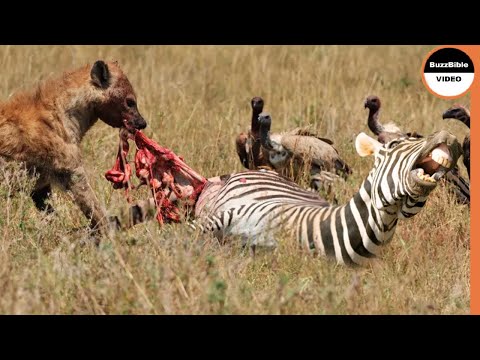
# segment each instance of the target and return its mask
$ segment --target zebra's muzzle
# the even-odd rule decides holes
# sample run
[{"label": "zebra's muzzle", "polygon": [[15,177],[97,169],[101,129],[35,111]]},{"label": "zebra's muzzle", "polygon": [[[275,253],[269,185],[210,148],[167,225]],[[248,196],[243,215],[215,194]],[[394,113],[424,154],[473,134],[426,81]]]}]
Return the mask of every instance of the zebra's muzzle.
[{"label": "zebra's muzzle", "polygon": [[419,194],[429,193],[436,185],[441,178],[456,165],[458,159],[462,152],[461,147],[457,139],[452,135],[444,130],[440,132],[432,135],[416,161],[410,174],[412,182],[417,190]]}]

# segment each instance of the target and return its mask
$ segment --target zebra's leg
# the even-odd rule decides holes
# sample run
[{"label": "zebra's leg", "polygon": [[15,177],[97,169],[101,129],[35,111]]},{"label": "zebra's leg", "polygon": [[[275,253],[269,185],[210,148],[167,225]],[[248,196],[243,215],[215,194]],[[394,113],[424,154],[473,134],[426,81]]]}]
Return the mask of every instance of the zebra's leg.
[{"label": "zebra's leg", "polygon": [[217,214],[212,214],[194,222],[204,233],[209,232],[213,233],[217,238],[222,238],[226,235],[228,235],[228,229],[233,219],[233,213],[235,209],[231,209],[226,211],[223,211]]},{"label": "zebra's leg", "polygon": [[278,244],[273,233],[268,231],[269,230],[265,230],[260,233],[254,235],[250,235],[245,234],[241,235],[242,245],[243,250],[248,247],[251,256],[255,257],[258,248],[269,250],[273,250],[277,248]]},{"label": "zebra's leg", "polygon": [[251,245],[250,248],[250,253],[251,257],[255,257],[256,253],[256,245]]},{"label": "zebra's leg", "polygon": [[276,241],[275,237],[272,232],[266,230],[260,234],[256,236],[252,244],[252,245],[256,247],[257,246],[264,248],[274,249],[278,246],[278,242]]},{"label": "zebra's leg", "polygon": [[241,244],[242,248],[249,248],[252,255],[255,255],[256,249],[257,247],[268,248],[276,248],[277,242],[272,232],[261,224],[260,225],[248,222],[245,217],[238,214],[237,208],[230,208],[229,210],[223,211],[216,214],[212,214],[194,222],[191,226],[193,228],[200,228],[204,233],[209,232],[213,233],[216,238],[223,242],[227,236],[239,236],[241,240]]},{"label": "zebra's leg", "polygon": [[241,238],[241,246],[244,251],[247,247],[248,248],[250,256],[253,257],[255,257],[256,251],[256,244],[252,241],[251,237],[244,235],[242,235]]}]

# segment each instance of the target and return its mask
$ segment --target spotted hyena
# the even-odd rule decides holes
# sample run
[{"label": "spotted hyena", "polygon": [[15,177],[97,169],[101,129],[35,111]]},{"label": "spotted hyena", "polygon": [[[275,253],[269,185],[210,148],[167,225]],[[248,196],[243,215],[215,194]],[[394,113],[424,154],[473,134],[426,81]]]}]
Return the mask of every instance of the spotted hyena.
[{"label": "spotted hyena", "polygon": [[127,77],[116,62],[106,62],[99,60],[93,64],[65,73],[61,76],[44,81],[33,89],[16,93],[7,100],[0,103],[0,163],[7,161],[16,161],[25,163],[30,173],[38,175],[38,179],[31,194],[33,201],[38,209],[50,212],[54,209],[47,203],[53,184],[57,184],[64,190],[71,192],[74,200],[89,220],[92,228],[102,233],[108,223],[107,218],[88,182],[82,160],[80,144],[85,134],[99,119],[114,128],[123,127],[141,129],[146,128],[146,122],[138,111],[135,92]]}]

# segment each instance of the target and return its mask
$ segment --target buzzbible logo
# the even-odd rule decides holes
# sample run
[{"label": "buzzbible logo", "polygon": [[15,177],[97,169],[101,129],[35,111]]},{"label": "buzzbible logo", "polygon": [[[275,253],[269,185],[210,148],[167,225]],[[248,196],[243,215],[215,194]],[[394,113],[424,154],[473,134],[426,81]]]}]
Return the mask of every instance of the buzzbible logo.
[{"label": "buzzbible logo", "polygon": [[423,81],[425,85],[433,94],[443,98],[450,99],[461,97],[468,91],[474,80],[474,68],[473,61],[466,53],[459,49],[451,47],[444,47],[433,50],[425,59],[423,67]]}]

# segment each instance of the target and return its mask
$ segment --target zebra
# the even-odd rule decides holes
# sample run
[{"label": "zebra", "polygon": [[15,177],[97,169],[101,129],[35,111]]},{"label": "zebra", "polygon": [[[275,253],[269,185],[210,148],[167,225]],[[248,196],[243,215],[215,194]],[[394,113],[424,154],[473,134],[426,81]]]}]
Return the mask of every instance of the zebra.
[{"label": "zebra", "polygon": [[362,132],[356,137],[355,148],[360,156],[374,155],[374,165],[357,192],[346,204],[338,206],[329,204],[317,194],[305,190],[295,183],[273,171],[265,170],[252,170],[211,178],[200,196],[194,208],[195,223],[191,226],[205,232],[212,232],[216,237],[224,239],[232,235],[240,236],[244,246],[250,242],[253,249],[257,246],[277,247],[276,238],[286,230],[290,231],[298,243],[306,249],[336,260],[340,264],[356,266],[365,264],[371,258],[378,257],[381,247],[392,239],[399,219],[408,219],[420,212],[438,181],[455,166],[462,152],[460,142],[450,133],[443,130],[422,138],[404,136],[383,144]]}]

